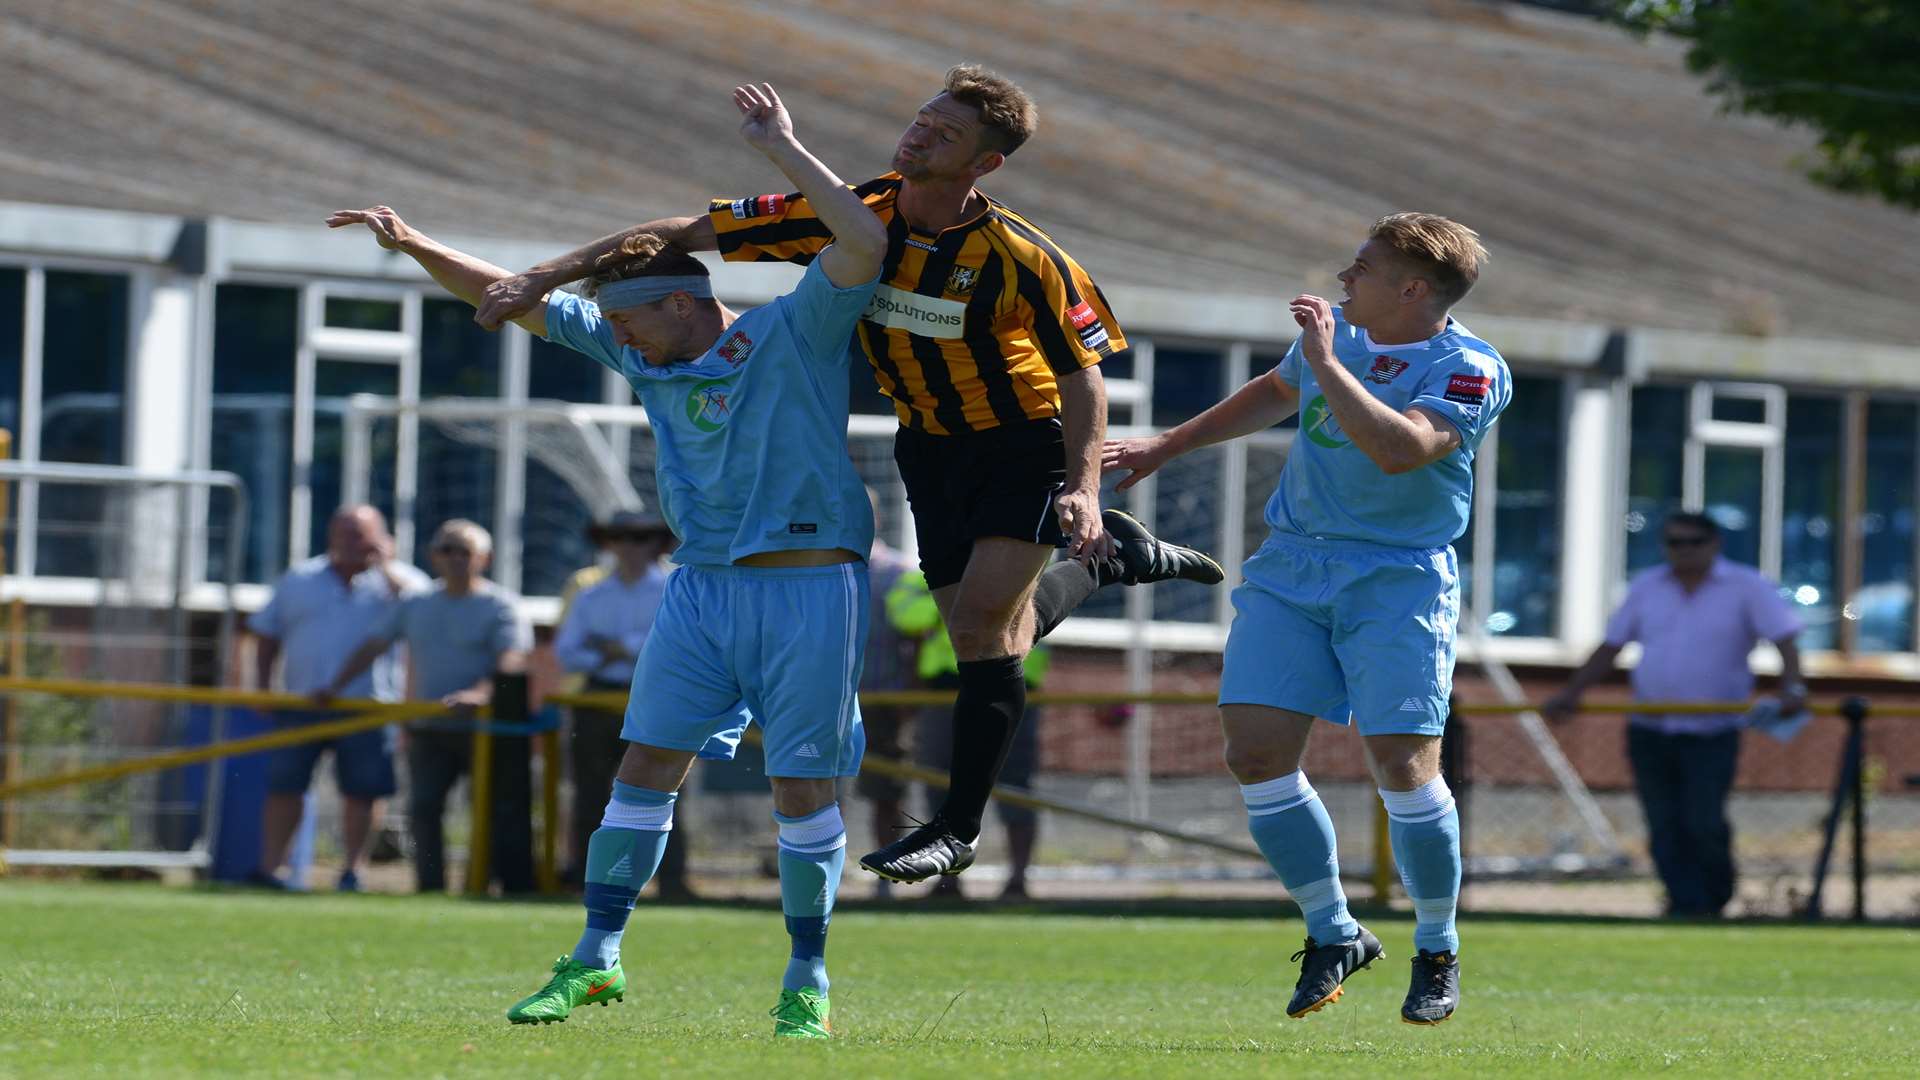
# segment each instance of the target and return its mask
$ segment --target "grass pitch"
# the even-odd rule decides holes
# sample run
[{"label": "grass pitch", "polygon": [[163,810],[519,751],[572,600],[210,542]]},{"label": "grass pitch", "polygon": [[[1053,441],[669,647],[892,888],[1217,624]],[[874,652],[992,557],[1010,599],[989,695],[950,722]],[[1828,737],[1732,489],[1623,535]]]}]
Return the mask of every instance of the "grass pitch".
[{"label": "grass pitch", "polygon": [[1296,969],[1287,959],[1302,935],[1294,919],[924,912],[909,905],[837,913],[830,947],[836,1039],[831,1045],[773,1043],[768,1018],[787,944],[775,910],[641,907],[626,934],[627,1001],[549,1027],[510,1027],[503,1010],[544,981],[551,958],[569,949],[581,922],[577,906],[369,896],[279,896],[16,881],[0,882],[0,1076],[275,1074],[414,1076],[965,1076],[1539,1076],[1543,1075],[1920,1076],[1920,978],[1912,929],[1769,925],[1685,926],[1469,918],[1464,927],[1463,1008],[1449,1024],[1427,1030],[1398,1023],[1412,929],[1405,919],[1369,918],[1389,957],[1353,978],[1342,1002],[1301,1022],[1282,1014]]}]

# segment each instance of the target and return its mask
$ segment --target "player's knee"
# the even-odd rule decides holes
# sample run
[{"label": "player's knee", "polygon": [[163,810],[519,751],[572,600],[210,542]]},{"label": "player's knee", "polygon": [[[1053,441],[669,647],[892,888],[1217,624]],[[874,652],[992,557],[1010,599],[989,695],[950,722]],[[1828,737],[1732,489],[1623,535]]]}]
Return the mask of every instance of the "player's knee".
[{"label": "player's knee", "polygon": [[1230,739],[1225,744],[1223,756],[1227,767],[1240,784],[1256,784],[1277,778],[1297,770],[1298,761],[1290,759],[1285,747],[1276,742],[1253,739]]},{"label": "player's knee", "polygon": [[835,783],[830,779],[792,778],[770,777],[775,812],[785,817],[793,818],[809,816],[834,803],[836,798]]},{"label": "player's knee", "polygon": [[657,791],[677,791],[683,780],[694,756],[689,752],[650,746],[629,742],[616,777],[621,783]]},{"label": "player's knee", "polygon": [[1011,655],[1015,652],[1009,616],[1007,612],[956,609],[948,633],[957,657],[963,660],[972,660]]}]

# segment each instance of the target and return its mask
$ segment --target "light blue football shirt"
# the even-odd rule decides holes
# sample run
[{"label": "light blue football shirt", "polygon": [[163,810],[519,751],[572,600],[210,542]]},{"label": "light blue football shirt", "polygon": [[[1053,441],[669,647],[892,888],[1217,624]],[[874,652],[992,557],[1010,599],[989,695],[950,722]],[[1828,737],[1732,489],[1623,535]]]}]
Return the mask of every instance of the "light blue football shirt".
[{"label": "light blue football shirt", "polygon": [[726,565],[750,554],[780,550],[845,548],[867,556],[874,534],[871,505],[847,451],[850,341],[855,324],[874,292],[874,282],[844,289],[835,287],[815,261],[792,292],[739,316],[698,360],[650,366],[638,350],[619,346],[596,304],[572,294],[553,292],[546,311],[547,337],[619,372],[636,391],[652,422],[657,445],[657,481],[661,511],[681,543],[672,558],[683,565]]},{"label": "light blue football shirt", "polygon": [[1362,329],[1348,325],[1335,307],[1334,356],[1372,394],[1398,413],[1417,405],[1442,416],[1460,430],[1461,446],[1440,460],[1398,476],[1387,474],[1344,435],[1296,341],[1276,370],[1280,377],[1300,391],[1300,430],[1292,446],[1278,486],[1266,506],[1265,518],[1274,531],[1319,539],[1366,541],[1394,547],[1424,549],[1444,547],[1465,532],[1472,504],[1474,455],[1483,437],[1512,398],[1509,368],[1496,350],[1449,317],[1444,331],[1425,341],[1402,345],[1376,345]]}]

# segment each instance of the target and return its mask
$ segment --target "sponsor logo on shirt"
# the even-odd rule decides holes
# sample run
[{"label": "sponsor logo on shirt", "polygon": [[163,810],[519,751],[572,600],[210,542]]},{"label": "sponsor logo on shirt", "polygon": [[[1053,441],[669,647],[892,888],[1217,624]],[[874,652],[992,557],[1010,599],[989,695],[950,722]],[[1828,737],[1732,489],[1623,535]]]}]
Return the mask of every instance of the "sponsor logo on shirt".
[{"label": "sponsor logo on shirt", "polygon": [[788,534],[801,535],[808,535],[817,534],[818,530],[817,523],[805,522],[797,522],[788,524]]},{"label": "sponsor logo on shirt", "polygon": [[1345,437],[1324,395],[1317,395],[1301,414],[1301,429],[1314,444],[1329,449],[1343,449],[1353,445]]},{"label": "sponsor logo on shirt", "polygon": [[1109,343],[1109,336],[1097,314],[1088,302],[1083,300],[1066,312],[1068,319],[1078,332],[1083,344],[1087,349],[1096,351]]},{"label": "sponsor logo on shirt", "polygon": [[1492,383],[1489,377],[1466,374],[1452,374],[1449,379],[1447,387],[1443,395],[1443,399],[1475,409],[1485,404]]},{"label": "sponsor logo on shirt", "polygon": [[1366,380],[1383,385],[1387,384],[1408,369],[1410,363],[1388,356],[1377,356]]},{"label": "sponsor logo on shirt", "polygon": [[716,351],[730,366],[737,367],[746,362],[753,345],[752,341],[742,332],[737,331]]},{"label": "sponsor logo on shirt", "polygon": [[946,283],[945,291],[952,293],[964,295],[970,293],[977,283],[979,272],[978,268],[961,265],[956,265],[952,270]]},{"label": "sponsor logo on shirt", "polygon": [[886,285],[879,285],[862,318],[876,324],[931,338],[959,338],[964,328],[966,306],[964,302],[920,295]]},{"label": "sponsor logo on shirt", "polygon": [[742,220],[753,218],[778,216],[783,212],[786,200],[785,194],[770,194],[756,197],[737,199],[730,204],[734,218]]},{"label": "sponsor logo on shirt", "polygon": [[937,246],[934,244],[918,240],[910,236],[904,240],[906,245],[920,250],[929,252],[933,252],[937,250]]},{"label": "sponsor logo on shirt", "polygon": [[690,391],[686,406],[686,413],[689,420],[698,430],[705,432],[717,432],[727,425],[731,415],[729,399],[733,390],[728,382],[721,381],[708,381],[697,385]]}]

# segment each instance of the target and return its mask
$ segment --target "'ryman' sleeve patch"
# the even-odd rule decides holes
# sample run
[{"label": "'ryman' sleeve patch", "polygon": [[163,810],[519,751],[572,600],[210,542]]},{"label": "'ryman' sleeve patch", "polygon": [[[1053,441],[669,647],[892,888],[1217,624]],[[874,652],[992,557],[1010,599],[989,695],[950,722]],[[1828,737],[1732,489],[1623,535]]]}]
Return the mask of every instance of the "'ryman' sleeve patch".
[{"label": "'ryman' sleeve patch", "polygon": [[1458,373],[1450,375],[1443,397],[1448,401],[1467,406],[1478,407],[1485,404],[1491,388],[1491,381],[1489,377],[1470,374]]},{"label": "'ryman' sleeve patch", "polygon": [[729,205],[733,216],[737,219],[744,220],[765,217],[779,217],[784,209],[787,196],[783,194],[770,194],[732,200]]}]

